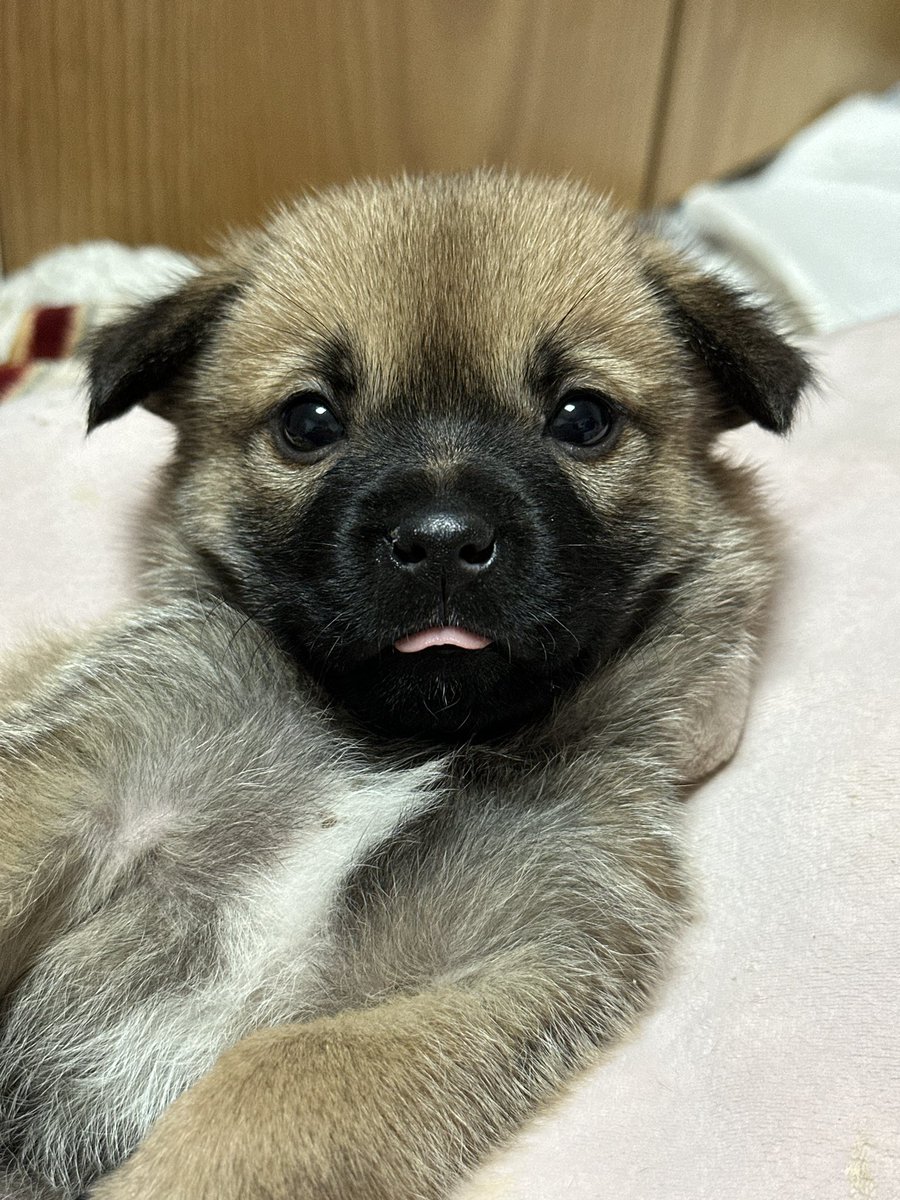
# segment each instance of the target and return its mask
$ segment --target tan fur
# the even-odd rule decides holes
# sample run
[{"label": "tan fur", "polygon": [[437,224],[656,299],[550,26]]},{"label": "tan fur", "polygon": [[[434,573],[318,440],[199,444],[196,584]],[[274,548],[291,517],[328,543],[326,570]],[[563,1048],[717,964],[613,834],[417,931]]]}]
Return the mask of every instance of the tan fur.
[{"label": "tan fur", "polygon": [[[179,1042],[164,1042],[171,1019],[197,1046],[114,1139],[105,1159],[65,1171],[72,1132],[58,1116],[33,1135],[23,1164],[63,1197],[127,1156],[88,1193],[104,1200],[442,1200],[464,1174],[635,1020],[656,989],[672,941],[690,911],[677,837],[682,788],[728,759],[739,737],[774,558],[750,479],[717,461],[713,440],[730,421],[708,370],[712,340],[674,332],[666,304],[685,306],[689,330],[718,321],[731,300],[603,202],[571,184],[480,174],[337,189],[282,210],[264,230],[235,240],[182,291],[185,312],[232,283],[235,297],[188,370],[146,402],[178,424],[179,447],[160,490],[148,555],[146,608],[68,655],[39,652],[8,676],[0,735],[0,990],[29,985],[73,1046],[108,1021],[110,1056],[122,1035],[111,1014],[159,974],[169,998],[141,1018],[178,1061]],[[347,332],[362,361],[364,381],[351,416],[352,436],[364,440],[392,383],[437,330],[454,335],[510,422],[539,436],[545,416],[521,384],[536,337],[564,326],[573,347],[569,384],[611,392],[633,415],[609,457],[560,464],[594,511],[612,518],[638,500],[652,504],[674,581],[644,630],[541,722],[492,745],[372,761],[258,627],[222,603],[207,557],[239,567],[234,514],[251,502],[285,531],[315,496],[329,462],[300,467],[277,452],[267,419],[284,395],[318,384],[316,345],[336,327]],[[329,896],[300,943],[266,925],[287,892],[339,852],[355,885],[353,904]],[[433,478],[453,478],[462,452],[435,420],[426,457]],[[382,829],[361,820],[367,806],[398,834],[388,860],[376,853]],[[72,994],[54,1008],[46,995],[63,964]],[[47,1053],[23,1016],[21,1038],[34,1041],[34,1080]],[[104,1106],[107,1092],[78,1084],[86,1112]],[[222,940],[203,975],[208,930]],[[201,855],[190,839],[209,826]],[[141,1097],[123,1074],[122,1095]],[[54,1096],[49,1077],[34,1094]]]}]

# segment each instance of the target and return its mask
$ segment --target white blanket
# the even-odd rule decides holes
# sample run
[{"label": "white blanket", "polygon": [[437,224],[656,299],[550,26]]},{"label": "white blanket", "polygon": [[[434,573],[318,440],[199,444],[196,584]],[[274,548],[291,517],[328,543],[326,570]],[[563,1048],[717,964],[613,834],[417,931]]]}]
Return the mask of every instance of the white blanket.
[{"label": "white blanket", "polygon": [[900,312],[900,89],[882,96],[857,96],[845,101],[802,132],[760,174],[732,183],[704,184],[689,191],[669,228],[692,242],[702,258],[733,273],[742,282],[782,303],[798,332],[826,332]]}]

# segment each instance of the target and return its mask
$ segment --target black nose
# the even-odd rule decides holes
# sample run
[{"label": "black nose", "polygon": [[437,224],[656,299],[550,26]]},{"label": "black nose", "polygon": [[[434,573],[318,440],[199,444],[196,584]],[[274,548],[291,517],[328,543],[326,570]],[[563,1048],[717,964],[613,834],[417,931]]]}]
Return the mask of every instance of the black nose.
[{"label": "black nose", "polygon": [[391,552],[394,560],[406,570],[418,576],[442,575],[448,584],[460,584],[491,567],[497,555],[494,529],[478,514],[435,509],[422,512],[402,520],[390,534]]}]

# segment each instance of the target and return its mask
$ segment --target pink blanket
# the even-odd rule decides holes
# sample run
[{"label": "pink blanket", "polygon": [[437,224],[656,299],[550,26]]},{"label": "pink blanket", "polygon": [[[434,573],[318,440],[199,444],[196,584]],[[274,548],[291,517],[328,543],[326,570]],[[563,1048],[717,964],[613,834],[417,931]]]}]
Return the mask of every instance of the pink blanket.
[{"label": "pink blanket", "polygon": [[[782,443],[750,427],[729,435],[729,452],[759,463],[785,527],[784,567],[746,733],[735,760],[689,799],[686,815],[702,910],[654,1013],[554,1108],[463,1190],[470,1200],[886,1200],[900,1196],[900,517],[900,318],[848,331],[816,347],[825,385],[791,439]],[[0,648],[10,647],[38,626],[82,624],[129,596],[134,526],[149,477],[171,447],[169,429],[140,410],[84,439],[82,409],[73,368],[62,364],[31,378],[0,407]]]}]

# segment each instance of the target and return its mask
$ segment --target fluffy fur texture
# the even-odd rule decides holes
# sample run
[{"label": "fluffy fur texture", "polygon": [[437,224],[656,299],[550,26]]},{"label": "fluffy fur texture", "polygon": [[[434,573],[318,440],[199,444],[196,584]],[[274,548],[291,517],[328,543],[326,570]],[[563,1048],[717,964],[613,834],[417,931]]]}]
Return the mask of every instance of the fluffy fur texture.
[{"label": "fluffy fur texture", "polygon": [[[677,839],[680,790],[731,755],[744,717],[755,635],[773,572],[769,541],[749,479],[716,459],[715,434],[741,419],[785,430],[808,370],[763,314],[574,185],[482,174],[354,186],[301,202],[228,248],[175,294],[138,310],[99,336],[91,354],[91,427],[142,401],[178,425],[178,451],[161,485],[148,559],[146,607],[80,645],[39,648],[0,684],[0,993],[0,1154],[20,1194],[124,1200],[436,1200],[642,1011],[689,908]],[[394,522],[423,509],[489,520],[497,561],[452,589],[390,556]],[[293,457],[278,429],[287,398],[315,395],[338,411],[345,436],[320,455]],[[572,394],[601,397],[615,434],[587,454],[547,437],[553,412]],[[394,640],[431,624],[461,624],[493,639],[487,650],[397,655]]]}]

